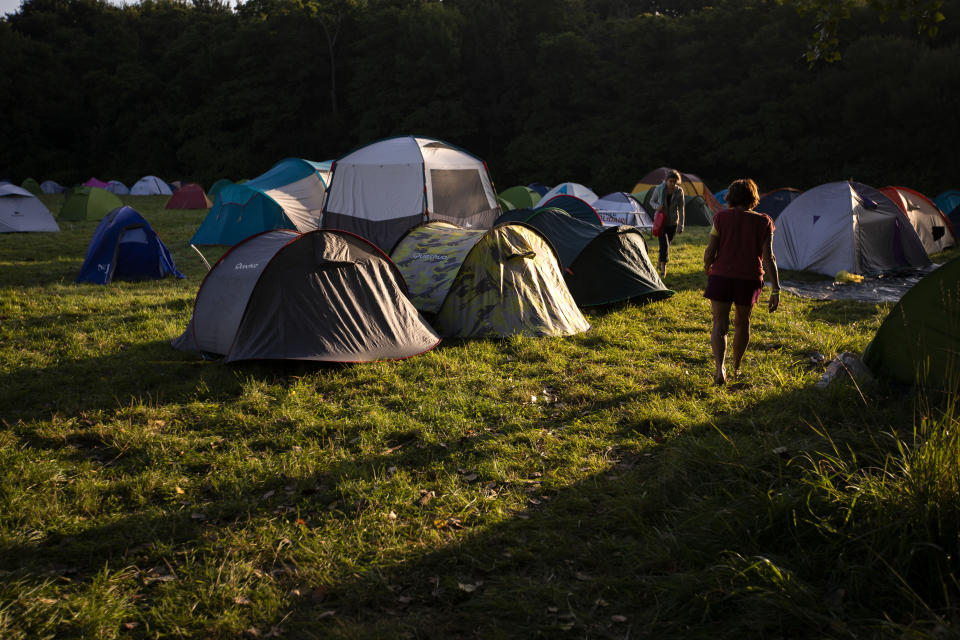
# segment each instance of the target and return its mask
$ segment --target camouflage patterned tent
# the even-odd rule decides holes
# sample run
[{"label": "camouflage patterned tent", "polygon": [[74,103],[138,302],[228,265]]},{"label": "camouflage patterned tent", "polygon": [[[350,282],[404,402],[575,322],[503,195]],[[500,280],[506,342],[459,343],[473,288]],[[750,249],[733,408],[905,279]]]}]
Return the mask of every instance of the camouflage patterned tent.
[{"label": "camouflage patterned tent", "polygon": [[652,301],[670,297],[675,293],[665,287],[649,259],[645,240],[640,230],[632,226],[601,227],[581,221],[558,209],[545,208],[536,210],[522,209],[506,212],[496,222],[523,222],[535,228],[549,240],[557,252],[567,285],[578,305],[582,307],[601,305],[630,300]]},{"label": "camouflage patterned tent", "polygon": [[566,336],[586,331],[591,327],[579,310],[563,279],[556,254],[548,241],[530,226],[512,223],[498,225],[489,231],[463,229],[448,223],[436,221],[418,225],[400,239],[391,255],[407,282],[414,305],[433,320],[433,327],[445,337],[504,336],[519,334],[531,336]]}]

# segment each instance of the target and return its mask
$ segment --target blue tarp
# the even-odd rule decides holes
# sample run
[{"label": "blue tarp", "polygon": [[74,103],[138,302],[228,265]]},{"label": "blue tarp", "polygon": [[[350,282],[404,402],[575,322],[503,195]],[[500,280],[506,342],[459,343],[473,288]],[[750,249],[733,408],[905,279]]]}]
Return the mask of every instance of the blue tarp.
[{"label": "blue tarp", "polygon": [[187,277],[178,271],[168,250],[146,220],[135,210],[127,205],[113,210],[103,218],[95,231],[76,281],[98,284],[106,284],[115,280],[135,281],[149,279],[159,279],[169,275],[181,278]]}]

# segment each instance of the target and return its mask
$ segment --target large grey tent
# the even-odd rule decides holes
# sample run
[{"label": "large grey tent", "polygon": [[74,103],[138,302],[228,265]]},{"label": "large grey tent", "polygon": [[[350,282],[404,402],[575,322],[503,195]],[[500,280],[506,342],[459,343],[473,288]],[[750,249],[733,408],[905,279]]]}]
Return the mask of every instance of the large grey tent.
[{"label": "large grey tent", "polygon": [[368,241],[344,231],[318,230],[303,234],[282,228],[255,235],[234,246],[212,268],[198,290],[192,317],[185,332],[172,343],[177,349],[223,355],[226,362],[254,359],[285,359],[338,362],[359,362],[410,357],[432,349],[440,340],[407,298],[402,275],[388,258]]},{"label": "large grey tent", "polygon": [[779,267],[786,269],[810,271],[832,276],[842,271],[867,275],[926,266],[930,264],[926,251],[909,220],[901,209],[877,189],[857,182],[832,182],[806,191],[790,203],[777,218],[773,246]]},{"label": "large grey tent", "polygon": [[522,224],[501,224],[489,230],[462,229],[446,222],[428,222],[411,229],[397,244],[391,255],[408,283],[414,304],[431,318],[432,325],[445,337],[465,337],[523,335],[534,336],[566,336],[586,331],[591,327],[578,308],[563,279],[557,257],[549,242],[533,228]]},{"label": "large grey tent", "polygon": [[59,227],[52,214],[42,202],[28,190],[10,183],[0,183],[0,233],[11,232],[56,232],[60,231]]},{"label": "large grey tent", "polygon": [[633,226],[599,227],[577,219],[559,209],[545,208],[536,210],[524,209],[507,212],[498,219],[497,223],[522,222],[535,228],[548,239],[557,253],[566,283],[577,304],[582,307],[608,304],[627,300],[648,301],[670,297],[674,292],[665,287],[649,259],[645,239],[639,229]]}]

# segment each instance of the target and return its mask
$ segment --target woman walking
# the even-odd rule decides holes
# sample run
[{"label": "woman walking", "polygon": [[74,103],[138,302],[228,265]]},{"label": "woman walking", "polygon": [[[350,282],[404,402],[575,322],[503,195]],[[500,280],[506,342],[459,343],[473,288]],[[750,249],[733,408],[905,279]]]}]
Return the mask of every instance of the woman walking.
[{"label": "woman walking", "polygon": [[752,210],[759,201],[757,185],[750,179],[739,179],[732,182],[724,198],[729,207],[715,214],[708,244],[704,254],[704,267],[708,280],[704,296],[712,301],[713,326],[711,336],[711,344],[716,366],[714,381],[720,386],[726,382],[725,360],[730,309],[734,305],[733,369],[738,373],[750,336],[750,316],[763,288],[765,268],[772,284],[772,290],[768,305],[769,312],[773,312],[779,307],[780,293],[779,277],[772,245],[774,223],[769,216]]}]

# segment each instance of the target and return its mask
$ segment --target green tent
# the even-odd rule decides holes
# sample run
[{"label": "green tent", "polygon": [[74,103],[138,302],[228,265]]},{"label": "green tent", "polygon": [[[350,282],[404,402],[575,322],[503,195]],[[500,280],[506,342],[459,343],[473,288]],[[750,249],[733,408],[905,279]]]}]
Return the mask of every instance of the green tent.
[{"label": "green tent", "polygon": [[499,197],[514,205],[509,208],[514,209],[531,208],[540,201],[541,195],[536,191],[526,186],[520,185],[509,188],[500,193]]},{"label": "green tent", "polygon": [[33,177],[28,177],[22,183],[21,187],[25,189],[34,195],[38,196],[42,194],[42,191],[39,183]]},{"label": "green tent", "polygon": [[430,319],[433,326],[443,337],[515,336],[568,336],[586,331],[591,327],[578,308],[564,281],[556,254],[548,241],[532,227],[514,223],[498,225],[489,230],[468,230],[446,222],[434,221],[416,226],[400,239],[394,248],[391,257],[403,275],[415,307]]},{"label": "green tent", "polygon": [[[707,204],[703,197],[698,195],[685,195],[685,225],[690,226],[712,226],[714,213]],[[640,202],[652,217],[655,212],[650,204],[653,188],[632,193],[631,195]]]},{"label": "green tent", "polygon": [[59,219],[76,221],[83,220],[100,220],[111,211],[123,206],[123,202],[114,194],[101,188],[80,186],[72,189],[67,195],[59,214]]},{"label": "green tent", "polygon": [[497,202],[500,208],[501,212],[509,211],[517,208],[510,202],[506,200],[500,196],[497,196]]},{"label": "green tent", "polygon": [[906,384],[917,382],[927,389],[936,390],[957,389],[960,373],[960,299],[960,257],[954,259],[930,272],[911,288],[891,310],[863,354],[863,361],[876,375]]}]

